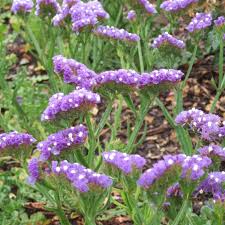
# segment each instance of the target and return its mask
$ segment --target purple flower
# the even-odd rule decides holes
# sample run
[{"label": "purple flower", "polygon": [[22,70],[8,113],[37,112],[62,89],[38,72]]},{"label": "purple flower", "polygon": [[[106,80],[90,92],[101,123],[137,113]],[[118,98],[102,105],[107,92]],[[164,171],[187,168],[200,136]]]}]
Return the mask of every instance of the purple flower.
[{"label": "purple flower", "polygon": [[134,10],[130,10],[127,14],[127,18],[129,21],[133,21],[136,20],[136,16],[137,16],[135,11]]},{"label": "purple flower", "polygon": [[25,12],[30,12],[32,9],[34,5],[32,0],[13,0],[13,3],[11,7],[11,11],[16,14],[16,13]]},{"label": "purple flower", "polygon": [[119,29],[115,27],[111,26],[101,26],[103,25],[99,26],[95,29],[93,31],[94,34],[98,36],[109,38],[116,40],[131,42],[136,42],[140,40],[140,37],[136,34],[130,33],[127,31],[123,29]]},{"label": "purple flower", "polygon": [[215,26],[217,27],[221,27],[225,25],[225,17],[223,16],[218,17],[215,21],[214,19],[214,22]]},{"label": "purple flower", "polygon": [[164,156],[164,159],[159,161],[153,165],[154,166],[150,169],[149,169],[142,174],[137,182],[138,185],[144,188],[149,188],[156,182],[161,178],[169,171],[173,168],[177,166],[181,167],[182,163],[186,157],[182,154],[178,154],[180,155],[173,155],[175,156],[170,155]]},{"label": "purple flower", "polygon": [[95,86],[95,79],[96,73],[93,71],[87,68],[84,64],[80,63],[75,60],[71,59],[68,59],[60,55],[58,55],[53,57],[54,70],[56,73],[61,74],[64,76],[64,82],[66,83],[70,83],[76,85],[77,89],[85,88],[86,89],[91,89],[94,84]]},{"label": "purple flower", "polygon": [[214,114],[208,114],[203,112],[203,111],[193,108],[193,109],[186,111],[184,111],[177,115],[175,121],[177,124],[184,125],[188,124],[191,128],[201,134],[201,138],[202,138],[209,141],[215,140],[223,136],[223,131],[221,127],[220,126],[221,122],[221,118],[218,116]]},{"label": "purple flower", "polygon": [[4,133],[0,134],[0,153],[2,150],[11,149],[28,146],[32,145],[32,144],[37,141],[30,135],[25,133],[19,133],[15,131],[8,133]]},{"label": "purple flower", "polygon": [[118,69],[120,70],[112,71],[106,71],[99,74],[95,77],[96,85],[98,86],[102,86],[103,84],[107,84],[111,83],[119,85],[124,85],[133,88],[137,87],[140,78],[140,74],[132,70]]},{"label": "purple flower", "polygon": [[37,0],[36,3],[36,9],[35,14],[39,16],[39,15],[41,16],[45,15],[43,16],[50,16],[54,15],[60,11],[60,6],[58,2],[56,1],[58,0]]},{"label": "purple flower", "polygon": [[196,180],[203,176],[205,174],[204,169],[209,167],[210,166],[212,162],[211,159],[205,156],[194,155],[192,156],[187,156],[183,162],[182,165],[182,173],[181,177],[184,178],[194,180]]},{"label": "purple flower", "polygon": [[201,183],[197,189],[197,192],[202,193],[209,193],[213,194],[214,198],[219,198],[217,197],[222,196],[225,194],[223,186],[225,182],[225,173],[224,171],[222,172],[213,172],[209,173],[207,178],[201,182]]},{"label": "purple flower", "polygon": [[95,189],[95,187],[106,188],[110,187],[112,184],[112,179],[109,177],[103,174],[97,173],[93,171],[90,169],[88,169],[81,165],[77,163],[70,163],[65,160],[59,163],[55,161],[52,162],[52,172],[57,175],[61,174],[65,176],[71,183],[79,192],[87,192],[91,190]]},{"label": "purple flower", "polygon": [[140,4],[144,7],[147,13],[152,14],[158,13],[157,12],[154,6],[147,0],[138,0]]},{"label": "purple flower", "polygon": [[143,73],[140,78],[139,83],[139,87],[142,88],[148,86],[165,83],[176,83],[180,81],[184,74],[179,70],[169,69],[161,69],[159,70],[155,70],[150,73]]},{"label": "purple flower", "polygon": [[209,13],[197,13],[195,17],[194,17],[186,28],[191,34],[192,32],[202,30],[210,26],[211,26],[212,22],[212,15]]},{"label": "purple flower", "polygon": [[132,173],[133,169],[142,169],[146,163],[146,160],[142,157],[136,154],[131,155],[124,153],[119,152],[115,150],[114,150],[107,152],[103,152],[103,160],[107,163],[113,166],[114,166],[126,174],[128,174]]},{"label": "purple flower", "polygon": [[225,40],[225,34],[223,34],[223,40]]},{"label": "purple flower", "polygon": [[185,48],[185,43],[183,41],[176,38],[169,34],[169,33],[166,32],[160,35],[156,38],[155,38],[153,43],[152,46],[154,48],[159,48],[163,45],[167,45],[168,44],[180,49]]},{"label": "purple flower", "polygon": [[75,113],[88,111],[91,108],[97,104],[100,103],[100,97],[99,95],[92,92],[84,89],[79,89],[81,90],[76,90],[72,92],[67,95],[64,95],[64,93],[59,93],[55,94],[49,99],[49,103],[48,106],[43,113],[41,117],[41,121],[53,120],[57,118],[58,117],[67,117],[71,114],[75,114]]},{"label": "purple flower", "polygon": [[207,156],[211,158],[212,157],[218,157],[222,160],[225,160],[225,148],[223,148],[217,145],[212,144],[212,145],[201,147],[203,148],[198,149],[198,152],[203,156]]},{"label": "purple flower", "polygon": [[51,134],[46,140],[39,143],[38,143],[37,147],[41,154],[40,155],[40,159],[41,161],[45,161],[49,159],[52,155],[59,155],[66,150],[70,149],[74,149],[80,145],[84,144],[88,134],[87,128],[81,124],[80,125],[66,129],[60,131],[54,134]]},{"label": "purple flower", "polygon": [[174,184],[167,189],[167,194],[166,194],[168,198],[175,197],[183,197],[183,192],[182,194],[181,188],[179,184],[180,183],[176,183]]},{"label": "purple flower", "polygon": [[37,158],[33,158],[29,161],[28,166],[28,170],[29,176],[27,180],[29,184],[34,185],[38,179],[40,175],[39,170],[39,162]]},{"label": "purple flower", "polygon": [[160,6],[161,9],[163,9],[168,12],[176,12],[184,9],[190,6],[191,4],[196,3],[200,0],[166,0],[168,1],[164,1]]},{"label": "purple flower", "polygon": [[88,26],[92,27],[96,25],[98,23],[99,19],[107,19],[109,18],[109,14],[104,10],[100,2],[96,0],[92,1],[90,1],[86,3],[85,3],[81,1],[71,7],[70,12],[72,20],[72,27],[73,31],[78,32],[80,32],[81,29]]}]

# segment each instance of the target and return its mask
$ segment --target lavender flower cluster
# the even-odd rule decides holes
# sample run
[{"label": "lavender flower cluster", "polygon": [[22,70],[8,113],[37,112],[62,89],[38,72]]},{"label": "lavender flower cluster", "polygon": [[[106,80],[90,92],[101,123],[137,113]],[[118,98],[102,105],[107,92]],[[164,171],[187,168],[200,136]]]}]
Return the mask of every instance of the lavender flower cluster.
[{"label": "lavender flower cluster", "polygon": [[34,185],[39,178],[40,176],[39,166],[39,162],[38,158],[33,158],[29,161],[28,166],[28,171],[29,177],[28,175],[27,181],[29,184]]},{"label": "lavender flower cluster", "polygon": [[201,138],[210,141],[218,139],[225,136],[225,128],[223,125],[221,128],[221,118],[218,116],[214,114],[208,114],[203,112],[203,111],[193,108],[193,109],[186,111],[184,111],[177,115],[175,121],[177,124],[184,125],[188,124],[193,130],[197,130],[201,135]]},{"label": "lavender flower cluster", "polygon": [[95,188],[96,187],[105,188],[103,189],[110,187],[113,183],[111,178],[103,174],[97,173],[77,163],[69,163],[69,162],[65,160],[66,161],[61,161],[59,164],[57,161],[53,161],[52,164],[52,172],[56,175],[64,175],[79,192],[87,192],[91,189]]},{"label": "lavender flower cluster", "polygon": [[83,64],[72,59],[68,59],[60,55],[58,55],[53,57],[54,72],[55,72],[64,76],[64,82],[66,83],[70,83],[76,85],[77,89],[83,88],[88,89],[86,90],[91,89],[91,88],[95,83],[94,77],[97,76],[95,72],[89,69]]},{"label": "lavender flower cluster", "polygon": [[167,191],[166,195],[168,198],[175,197],[183,197],[183,193],[181,189],[180,185],[178,182],[174,184],[167,189]]},{"label": "lavender flower cluster", "polygon": [[214,144],[210,144],[212,145],[201,147],[203,148],[198,149],[198,152],[203,156],[207,156],[211,158],[218,157],[216,158],[220,158],[219,159],[224,161],[225,159],[225,148],[223,148],[220,146]]},{"label": "lavender flower cluster", "polygon": [[67,95],[64,95],[64,93],[59,93],[55,94],[49,99],[49,103],[47,108],[44,111],[41,117],[41,120],[44,121],[52,120],[56,119],[57,116],[62,116],[66,113],[79,112],[83,112],[88,110],[95,105],[99,103],[100,103],[100,97],[99,95],[92,92],[84,89],[79,89],[81,90],[75,90]]},{"label": "lavender flower cluster", "polygon": [[214,19],[214,23],[216,27],[220,27],[225,25],[225,17],[223,16],[218,17],[215,21]]},{"label": "lavender flower cluster", "polygon": [[80,145],[84,144],[88,134],[87,128],[83,125],[81,124],[67,129],[65,129],[60,131],[54,134],[52,134],[45,140],[39,143],[38,142],[37,148],[40,152],[40,157],[38,158],[42,161],[45,161],[49,159],[52,155],[59,155],[66,150],[71,149],[73,149]]},{"label": "lavender flower cluster", "polygon": [[48,16],[50,15],[54,15],[60,11],[60,6],[58,2],[56,1],[58,0],[37,0],[36,3],[36,9],[35,14],[39,16],[40,15],[44,15]]},{"label": "lavender flower cluster", "polygon": [[152,46],[154,48],[159,48],[164,45],[167,45],[168,44],[180,49],[186,48],[185,47],[185,43],[183,41],[176,38],[171,35],[167,32],[164,33],[160,35],[156,38],[154,40]]},{"label": "lavender flower cluster", "polygon": [[197,31],[202,30],[210,26],[211,26],[212,22],[212,15],[209,13],[197,13],[195,17],[194,17],[186,28],[190,33]]},{"label": "lavender flower cluster", "polygon": [[147,13],[152,14],[158,13],[157,12],[154,6],[147,0],[138,0],[140,4],[144,7]]},{"label": "lavender flower cluster", "polygon": [[160,8],[168,12],[176,12],[184,9],[188,7],[194,3],[196,3],[200,0],[178,0],[180,1],[176,0],[166,0],[168,1],[164,1],[160,6]]},{"label": "lavender flower cluster", "polygon": [[36,142],[36,138],[35,140],[30,134],[24,133],[19,133],[15,131],[8,133],[4,133],[0,134],[0,152],[7,149],[23,147],[31,145],[35,142]]},{"label": "lavender flower cluster", "polygon": [[183,154],[180,154],[176,155],[170,155],[164,156],[164,159],[159,161],[153,165],[153,167],[144,172],[141,176],[137,182],[141,187],[145,188],[149,188],[157,181],[165,175],[167,174],[175,168],[181,168],[181,178],[184,179],[196,180],[203,176],[204,174],[204,169],[209,167],[211,163],[211,159],[207,157],[204,156],[194,155],[192,157],[188,156],[186,156]]},{"label": "lavender flower cluster", "polygon": [[130,42],[136,42],[140,40],[140,38],[137,34],[131,33],[123,29],[119,29],[115,27],[111,26],[105,26],[101,25],[94,29],[93,28],[93,33],[98,36],[99,36],[116,40],[118,40]]},{"label": "lavender flower cluster", "polygon": [[127,20],[132,21],[136,20],[137,14],[136,16],[136,12],[134,10],[130,10],[127,14]]},{"label": "lavender flower cluster", "polygon": [[117,168],[123,172],[123,173],[128,174],[132,173],[134,169],[138,169],[139,170],[143,168],[146,163],[146,160],[142,157],[136,154],[131,154],[131,155],[114,150],[107,152],[103,152],[102,157],[103,155],[103,160],[107,163]]},{"label": "lavender flower cluster", "polygon": [[13,0],[13,3],[11,7],[11,11],[16,14],[17,13],[21,13],[19,12],[23,13],[30,12],[32,9],[34,5],[32,0]]}]

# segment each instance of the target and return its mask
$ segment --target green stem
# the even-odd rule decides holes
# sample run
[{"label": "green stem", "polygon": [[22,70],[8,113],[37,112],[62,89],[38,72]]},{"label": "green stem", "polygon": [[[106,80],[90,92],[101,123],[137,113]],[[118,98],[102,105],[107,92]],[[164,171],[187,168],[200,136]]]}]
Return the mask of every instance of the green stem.
[{"label": "green stem", "polygon": [[140,70],[142,74],[144,71],[144,67],[143,58],[141,44],[140,39],[138,42],[138,52],[139,58]]},{"label": "green stem", "polygon": [[223,53],[224,55],[223,51],[223,47],[224,47],[223,43],[224,39],[223,41],[223,37],[221,34],[222,38],[221,36],[220,41],[219,56],[219,87],[221,87],[221,85],[223,78]]},{"label": "green stem", "polygon": [[57,214],[60,220],[61,225],[71,225],[71,224],[66,216],[64,212],[61,208],[61,207],[57,209]]}]

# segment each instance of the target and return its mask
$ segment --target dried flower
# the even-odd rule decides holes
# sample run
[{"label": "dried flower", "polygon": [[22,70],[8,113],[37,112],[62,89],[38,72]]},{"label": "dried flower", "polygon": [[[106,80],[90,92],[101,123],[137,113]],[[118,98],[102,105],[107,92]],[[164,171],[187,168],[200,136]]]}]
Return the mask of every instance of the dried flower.
[{"label": "dried flower", "polygon": [[172,46],[180,49],[185,48],[185,43],[183,41],[176,38],[171,35],[167,32],[164,33],[160,35],[156,38],[155,38],[153,43],[152,46],[154,48],[160,48],[161,46],[168,45],[172,45]]},{"label": "dried flower", "polygon": [[130,33],[127,31],[123,29],[119,29],[115,27],[111,26],[99,26],[95,29],[93,29],[93,33],[98,36],[109,38],[116,40],[131,42],[136,42],[140,40],[140,37],[136,34]]},{"label": "dried flower", "polygon": [[19,133],[15,131],[8,133],[4,133],[0,134],[0,152],[4,150],[10,149],[14,149],[16,148],[28,146],[32,145],[32,144],[37,141],[29,134],[25,133]]},{"label": "dried flower", "polygon": [[212,145],[201,147],[203,148],[198,149],[198,152],[203,156],[207,156],[211,158],[212,157],[218,157],[222,160],[225,160],[225,148],[223,148],[220,146],[212,144]]},{"label": "dried flower", "polygon": [[29,184],[34,185],[38,179],[40,175],[39,170],[39,162],[37,158],[33,158],[29,161],[28,166],[28,170],[29,176],[27,180]]},{"label": "dried flower", "polygon": [[52,16],[59,12],[60,10],[60,6],[58,2],[56,1],[58,0],[37,0],[36,3],[36,9],[35,14],[39,16],[39,15],[42,16]]},{"label": "dried flower", "polygon": [[108,152],[103,152],[103,160],[107,163],[113,166],[114,166],[126,174],[128,174],[132,173],[133,169],[142,169],[146,163],[146,160],[142,157],[136,154],[129,155],[129,154],[118,152],[120,151],[113,150]]},{"label": "dried flower", "polygon": [[13,0],[12,6],[11,7],[11,11],[16,14],[16,13],[20,13],[29,12],[31,11],[34,5],[32,0]]},{"label": "dried flower", "polygon": [[54,71],[59,74],[62,74],[64,77],[64,82],[66,83],[70,83],[75,85],[77,89],[85,88],[86,89],[91,89],[95,83],[95,79],[96,73],[93,71],[89,69],[83,64],[73,59],[68,59],[60,55],[58,55],[53,57]]},{"label": "dried flower", "polygon": [[66,129],[60,131],[56,133],[50,135],[46,140],[39,143],[38,142],[37,148],[40,152],[40,159],[41,161],[45,161],[49,159],[52,155],[59,155],[66,150],[76,148],[84,143],[87,137],[88,133],[87,129],[84,125],[80,124],[80,125]]},{"label": "dried flower", "polygon": [[132,21],[136,20],[136,16],[137,16],[135,11],[134,10],[130,10],[127,14],[127,20]]},{"label": "dried flower", "polygon": [[197,31],[202,30],[210,26],[211,26],[212,22],[212,15],[209,13],[197,13],[196,15],[191,21],[187,27],[187,30],[192,33],[193,32]]},{"label": "dried flower", "polygon": [[97,104],[100,103],[100,97],[99,95],[92,92],[84,89],[79,89],[81,90],[76,90],[72,92],[67,95],[64,95],[64,93],[59,93],[55,94],[49,99],[49,103],[48,106],[43,113],[41,117],[42,122],[43,121],[52,120],[56,119],[56,117],[67,117],[71,114],[75,114],[79,112],[85,112]]},{"label": "dried flower", "polygon": [[184,9],[190,6],[191,4],[196,3],[200,0],[166,0],[168,1],[164,1],[160,6],[161,9],[163,9],[168,12],[176,12]]},{"label": "dried flower", "polygon": [[57,175],[61,174],[66,176],[66,177],[78,191],[83,192],[87,192],[91,189],[96,188],[94,187],[106,188],[110,187],[112,184],[112,179],[104,174],[100,174],[95,172],[90,169],[88,169],[81,165],[77,163],[69,163],[69,162],[65,160],[66,161],[62,161],[59,163],[55,161],[52,162],[52,172]]}]

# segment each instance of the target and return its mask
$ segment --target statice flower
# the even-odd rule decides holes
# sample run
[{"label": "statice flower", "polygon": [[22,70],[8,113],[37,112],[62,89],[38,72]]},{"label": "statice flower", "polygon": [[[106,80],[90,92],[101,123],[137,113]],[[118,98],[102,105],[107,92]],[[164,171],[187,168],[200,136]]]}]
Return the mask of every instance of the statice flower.
[{"label": "statice flower", "polygon": [[80,125],[66,129],[60,131],[56,133],[52,134],[45,140],[39,143],[38,142],[37,148],[40,152],[40,159],[41,161],[45,161],[49,159],[52,155],[58,156],[59,155],[63,152],[67,150],[72,150],[85,143],[88,133],[87,129],[84,125],[80,124]]},{"label": "statice flower", "polygon": [[157,84],[170,83],[174,84],[180,81],[184,74],[180,70],[168,69],[161,69],[159,70],[155,70],[150,73],[143,73],[140,78],[139,83],[140,88],[142,88],[148,86],[156,85]]},{"label": "statice flower", "polygon": [[100,2],[96,0],[92,1],[90,1],[86,3],[85,3],[81,1],[71,7],[70,12],[72,20],[72,27],[73,31],[78,32],[80,32],[81,29],[88,26],[92,27],[96,25],[99,21],[101,19],[107,19],[109,18],[109,14],[104,10]]},{"label": "statice flower", "polygon": [[115,27],[111,26],[106,26],[100,25],[102,26],[99,26],[95,29],[93,29],[93,33],[98,36],[104,37],[106,38],[110,38],[116,40],[131,42],[136,42],[140,40],[140,39],[139,35],[133,33],[129,33],[129,32],[123,29],[119,29]]},{"label": "statice flower", "polygon": [[137,182],[138,185],[144,188],[149,188],[156,182],[161,178],[162,178],[167,174],[174,168],[179,167],[181,167],[182,163],[186,157],[182,154],[177,154],[179,155],[170,155],[164,156],[164,159],[159,161],[153,165],[154,166],[150,169],[149,169],[143,173]]},{"label": "statice flower", "polygon": [[69,5],[65,4],[63,4],[60,10],[52,19],[52,24],[55,26],[59,26],[63,25],[67,18],[70,18],[70,9]]},{"label": "statice flower", "polygon": [[32,0],[13,0],[12,6],[11,7],[11,11],[16,14],[17,13],[23,13],[30,12],[32,9],[34,5]]},{"label": "statice flower", "polygon": [[194,180],[196,180],[200,178],[205,174],[204,169],[208,168],[211,164],[212,163],[211,159],[205,156],[194,155],[192,156],[187,156],[185,159],[182,164],[182,173],[181,177],[184,178]]},{"label": "statice flower", "polygon": [[71,115],[75,116],[74,115],[81,112],[86,112],[97,104],[100,103],[100,96],[97,94],[90,91],[83,89],[79,89],[81,90],[76,90],[72,92],[67,95],[64,95],[64,93],[59,93],[55,94],[49,99],[49,103],[48,106],[43,113],[41,117],[42,122],[43,121],[53,120],[59,117],[68,117]]},{"label": "statice flower", "polygon": [[166,0],[168,1],[164,1],[160,6],[161,9],[163,9],[168,12],[176,12],[184,9],[190,6],[191,4],[196,3],[200,0]]},{"label": "statice flower", "polygon": [[29,184],[34,185],[39,178],[40,174],[39,171],[39,162],[38,158],[33,158],[29,161],[28,166],[28,173],[29,175],[27,180]]},{"label": "statice flower", "polygon": [[97,173],[93,171],[90,169],[88,169],[81,165],[77,163],[69,163],[69,162],[65,160],[66,161],[62,161],[59,163],[55,161],[52,162],[52,170],[53,174],[58,175],[64,175],[79,192],[87,192],[94,189],[98,187],[101,188],[105,188],[103,189],[110,187],[112,184],[112,179],[109,177],[103,174]]},{"label": "statice flower", "polygon": [[140,78],[140,74],[132,70],[120,69],[119,70],[113,71],[106,71],[101,73],[97,75],[95,79],[96,83],[97,86],[101,86],[105,84],[123,85],[124,86],[132,88],[136,88]]},{"label": "statice flower", "polygon": [[82,1],[80,0],[63,0],[62,6],[63,5],[69,5],[67,6],[71,7],[76,4]]},{"label": "statice flower", "polygon": [[39,15],[41,16],[42,15],[47,16],[54,15],[60,11],[60,6],[58,2],[56,1],[58,0],[37,0],[36,3],[36,9],[35,14],[39,16]]},{"label": "statice flower", "polygon": [[178,182],[174,184],[167,189],[167,193],[166,194],[168,198],[175,197],[183,197],[183,191],[182,193],[180,185]]},{"label": "statice flower", "polygon": [[137,16],[135,11],[134,10],[130,10],[127,14],[127,18],[129,21],[133,21],[136,20],[136,16]]},{"label": "statice flower", "polygon": [[223,148],[220,146],[212,144],[212,145],[201,147],[203,148],[198,149],[198,152],[203,156],[207,156],[211,158],[212,157],[217,157],[221,160],[225,160],[225,148]]},{"label": "statice flower", "polygon": [[152,14],[158,13],[157,12],[154,6],[147,0],[138,0],[140,4],[144,7],[147,13]]},{"label": "statice flower", "polygon": [[164,33],[160,35],[156,38],[154,40],[152,46],[154,48],[160,48],[161,46],[168,45],[172,45],[170,46],[175,47],[181,49],[185,48],[185,43],[183,41],[176,38],[171,35],[167,32]]},{"label": "statice flower", "polygon": [[225,183],[225,172],[223,171],[221,172],[213,172],[209,173],[207,178],[201,182],[201,183],[197,189],[197,192],[202,193],[211,193],[216,198],[225,194],[225,192],[223,186]]},{"label": "statice flower", "polygon": [[196,15],[191,21],[187,27],[186,27],[189,32],[191,33],[197,31],[202,30],[210,26],[211,26],[212,22],[212,15],[209,13],[197,13]]},{"label": "statice flower", "polygon": [[188,124],[193,130],[195,130],[201,134],[201,138],[210,141],[220,138],[222,136],[220,124],[221,124],[221,118],[218,116],[214,114],[209,113],[209,114],[203,112],[203,111],[193,108],[193,109],[186,111],[184,111],[177,115],[175,121],[177,124],[184,125]]},{"label": "statice flower", "polygon": [[107,152],[103,152],[102,157],[103,155],[103,160],[107,163],[117,168],[123,172],[123,173],[128,174],[132,173],[134,169],[142,169],[146,163],[146,160],[142,157],[139,155],[135,154],[131,154],[131,155],[114,150]]},{"label": "statice flower", "polygon": [[60,55],[58,55],[53,57],[54,72],[60,74],[64,76],[64,82],[66,83],[70,83],[76,85],[77,89],[83,88],[87,89],[91,89],[92,87],[95,83],[95,79],[96,73],[93,71],[89,69],[83,64],[73,59],[68,59]]},{"label": "statice flower", "polygon": [[215,26],[217,27],[221,27],[225,25],[225,17],[223,16],[218,17],[215,21],[214,19],[214,22]]},{"label": "statice flower", "polygon": [[32,145],[32,144],[37,141],[29,134],[25,133],[19,133],[15,131],[7,133],[4,133],[0,134],[0,152],[4,150],[11,149],[16,149],[20,147],[24,147]]}]

